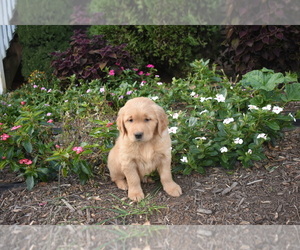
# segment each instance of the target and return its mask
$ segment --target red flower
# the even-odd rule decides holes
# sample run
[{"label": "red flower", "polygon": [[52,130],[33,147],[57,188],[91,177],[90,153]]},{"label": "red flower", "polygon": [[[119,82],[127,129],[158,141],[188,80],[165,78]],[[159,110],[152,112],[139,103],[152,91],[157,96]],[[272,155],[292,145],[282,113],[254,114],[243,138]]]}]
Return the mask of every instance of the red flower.
[{"label": "red flower", "polygon": [[3,140],[4,141],[11,137],[10,135],[6,134],[2,134],[0,137],[1,139],[0,140]]},{"label": "red flower", "polygon": [[110,127],[115,123],[111,122],[109,123],[108,124],[107,122],[106,127]]},{"label": "red flower", "polygon": [[82,147],[74,147],[72,150],[76,152],[76,154],[79,154],[83,152],[84,151]]},{"label": "red flower", "polygon": [[21,164],[25,164],[28,165],[32,164],[32,161],[28,159],[23,159],[19,160],[20,165]]},{"label": "red flower", "polygon": [[17,125],[19,126],[15,126],[11,128],[11,131],[15,130],[22,127],[21,125]]}]

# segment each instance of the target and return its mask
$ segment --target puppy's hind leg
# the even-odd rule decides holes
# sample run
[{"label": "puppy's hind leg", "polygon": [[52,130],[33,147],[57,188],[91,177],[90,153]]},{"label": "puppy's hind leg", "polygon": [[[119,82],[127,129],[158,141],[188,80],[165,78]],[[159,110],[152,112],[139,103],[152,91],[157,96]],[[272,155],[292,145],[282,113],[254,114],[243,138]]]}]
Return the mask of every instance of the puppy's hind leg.
[{"label": "puppy's hind leg", "polygon": [[124,174],[119,172],[113,171],[114,170],[110,171],[111,180],[116,183],[117,187],[120,189],[124,190],[128,190],[128,185]]}]

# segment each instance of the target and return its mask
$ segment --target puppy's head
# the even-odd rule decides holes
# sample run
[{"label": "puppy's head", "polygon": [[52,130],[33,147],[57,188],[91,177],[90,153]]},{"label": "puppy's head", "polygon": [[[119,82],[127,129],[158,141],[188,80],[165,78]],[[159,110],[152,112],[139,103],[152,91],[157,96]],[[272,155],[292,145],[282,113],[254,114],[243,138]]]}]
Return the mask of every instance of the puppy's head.
[{"label": "puppy's head", "polygon": [[118,128],[120,132],[121,136],[126,136],[133,142],[146,142],[151,140],[156,136],[161,136],[164,130],[166,130],[168,125],[168,121],[167,116],[162,108],[156,104],[148,98],[143,97],[140,97],[129,100],[120,110],[118,114],[117,123]]}]

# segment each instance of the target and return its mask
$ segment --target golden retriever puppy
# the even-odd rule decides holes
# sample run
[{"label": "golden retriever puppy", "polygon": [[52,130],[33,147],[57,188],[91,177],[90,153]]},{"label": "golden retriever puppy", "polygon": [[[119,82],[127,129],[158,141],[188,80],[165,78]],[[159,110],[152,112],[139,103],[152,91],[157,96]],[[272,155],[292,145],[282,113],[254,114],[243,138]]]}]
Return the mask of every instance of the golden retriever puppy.
[{"label": "golden retriever puppy", "polygon": [[120,133],[115,145],[111,150],[108,157],[108,166],[112,180],[121,190],[128,190],[128,197],[134,201],[140,201],[145,197],[141,187],[141,182],[151,181],[152,179],[145,177],[155,170],[158,170],[163,188],[169,195],[177,197],[182,194],[180,186],[173,181],[171,173],[171,140],[168,131],[168,121],[167,116],[163,109],[148,98],[143,97],[139,97],[129,100],[119,111],[117,119],[117,125]]}]

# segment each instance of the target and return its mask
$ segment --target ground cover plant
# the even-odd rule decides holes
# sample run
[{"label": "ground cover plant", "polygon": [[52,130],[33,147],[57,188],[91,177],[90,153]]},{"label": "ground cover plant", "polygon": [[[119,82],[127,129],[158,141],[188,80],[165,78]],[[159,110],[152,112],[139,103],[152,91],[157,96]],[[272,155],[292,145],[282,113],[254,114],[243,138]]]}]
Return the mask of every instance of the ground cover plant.
[{"label": "ground cover plant", "polygon": [[128,99],[139,96],[149,97],[163,107],[169,115],[169,130],[172,140],[173,169],[175,173],[190,174],[194,171],[202,173],[210,166],[221,166],[228,169],[238,165],[249,167],[255,162],[264,158],[263,145],[267,142],[275,142],[284,127],[290,126],[294,118],[291,114],[283,113],[284,105],[300,99],[296,94],[300,87],[295,75],[288,73],[284,74],[265,69],[252,71],[244,75],[240,82],[232,82],[207,61],[199,60],[191,64],[191,73],[185,78],[173,79],[171,84],[162,83],[154,65],[148,64],[141,68],[127,68],[117,75],[113,69],[107,70],[105,78],[86,81],[73,76],[69,77],[70,85],[62,90],[59,79],[48,80],[43,72],[33,72],[26,85],[16,91],[1,96],[0,103],[1,118],[0,125],[0,148],[1,169],[8,168],[24,177],[29,190],[38,182],[59,179],[74,172],[83,184],[95,174],[99,174],[106,164],[107,153],[112,146],[118,133],[115,122],[117,111]]}]

